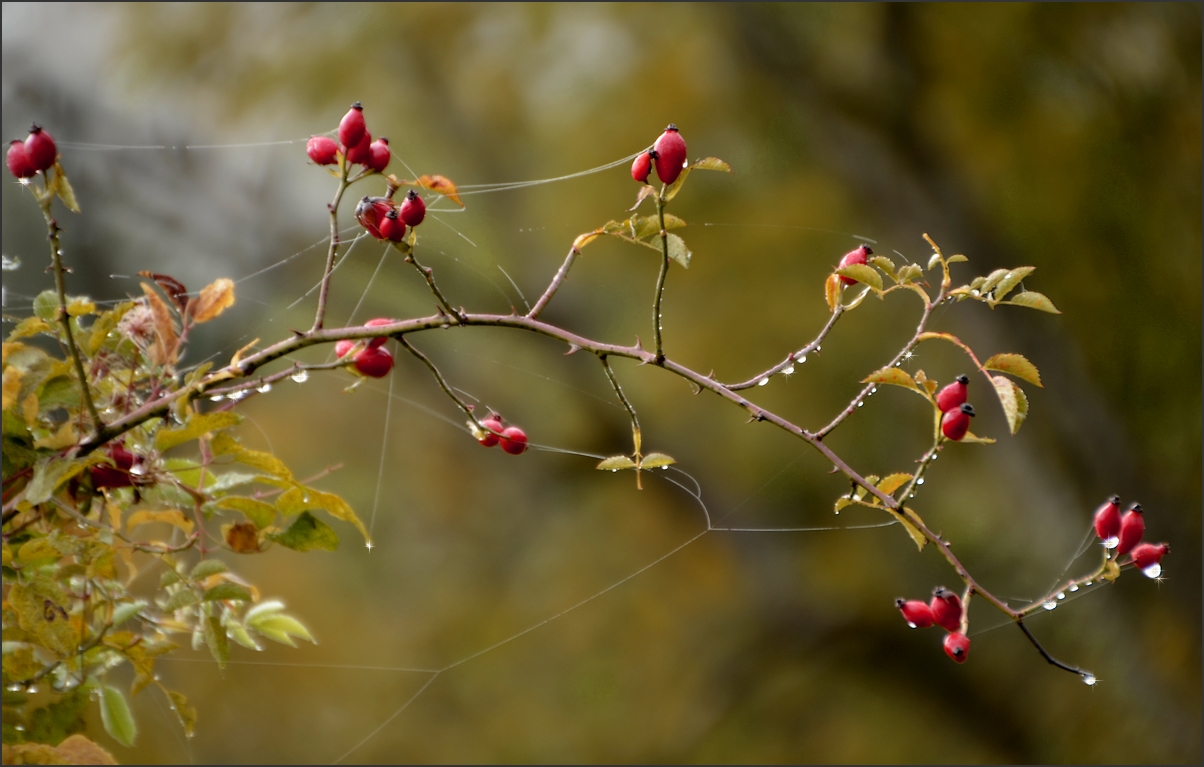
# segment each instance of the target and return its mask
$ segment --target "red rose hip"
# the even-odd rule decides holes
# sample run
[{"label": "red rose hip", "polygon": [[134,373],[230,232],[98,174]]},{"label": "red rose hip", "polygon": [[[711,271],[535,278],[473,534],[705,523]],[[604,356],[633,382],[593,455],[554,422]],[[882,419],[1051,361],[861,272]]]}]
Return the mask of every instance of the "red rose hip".
[{"label": "red rose hip", "polygon": [[389,147],[387,138],[382,137],[374,141],[369,144],[369,156],[364,164],[370,169],[377,172],[383,172],[388,165],[391,158],[391,152]]},{"label": "red rose hip", "polygon": [[1138,503],[1133,503],[1122,517],[1116,550],[1118,556],[1126,554],[1132,550],[1140,543],[1145,531],[1145,525],[1142,506]]},{"label": "red rose hip", "polygon": [[947,635],[944,641],[944,649],[946,653],[951,659],[960,664],[965,662],[968,658],[968,654],[970,646],[970,640],[963,634],[959,632],[954,632]]},{"label": "red rose hip", "polygon": [[18,139],[11,141],[6,157],[6,164],[8,169],[16,178],[20,179],[33,177],[37,172],[28,159],[23,142]]},{"label": "red rose hip", "polygon": [[960,629],[963,612],[961,601],[956,593],[943,587],[937,587],[929,604],[934,623],[952,632]]},{"label": "red rose hip", "polygon": [[347,114],[342,118],[338,130],[339,142],[345,147],[352,147],[358,145],[367,131],[361,103],[357,101],[351,107]]},{"label": "red rose hip", "polygon": [[379,224],[394,207],[391,201],[385,198],[376,198],[365,196],[357,205],[355,215],[358,222],[374,237],[378,239],[384,239],[379,230]]},{"label": "red rose hip", "polygon": [[1161,575],[1162,569],[1160,563],[1161,559],[1169,552],[1169,546],[1165,543],[1155,544],[1143,543],[1136,546],[1132,551],[1132,559],[1135,564],[1147,577],[1156,578]]},{"label": "red rose hip", "polygon": [[[394,324],[396,320],[388,318],[375,318],[365,323],[365,327],[379,327]],[[371,339],[368,344],[368,348],[378,348],[388,341],[388,336],[379,336]]]},{"label": "red rose hip", "polygon": [[924,628],[931,627],[934,623],[933,613],[929,605],[919,600],[905,600],[901,598],[896,600],[896,606],[901,612],[905,620],[911,628]]},{"label": "red rose hip", "polygon": [[655,154],[654,160],[657,175],[661,182],[668,185],[677,180],[685,164],[687,153],[687,145],[674,124],[670,124],[662,135],[658,138],[653,147]]},{"label": "red rose hip", "polygon": [[111,446],[108,452],[113,461],[114,466],[98,465],[89,468],[93,483],[94,489],[128,487],[133,484],[133,478],[131,470],[135,462],[135,456],[122,445],[117,444]]},{"label": "red rose hip", "polygon": [[968,432],[970,420],[975,414],[972,406],[967,403],[963,403],[959,407],[944,414],[941,425],[942,432],[947,439],[954,441],[961,441]]},{"label": "red rose hip", "polygon": [[1095,512],[1093,520],[1093,526],[1097,535],[1103,542],[1104,547],[1110,549],[1116,547],[1119,541],[1119,535],[1121,527],[1121,514],[1119,509],[1120,499],[1119,495],[1113,495],[1102,505]]},{"label": "red rose hip", "polygon": [[400,215],[404,223],[409,226],[414,227],[422,223],[424,219],[426,210],[425,202],[414,190],[410,190],[406,196],[400,207]]},{"label": "red rose hip", "polygon": [[390,210],[379,224],[379,230],[382,238],[394,242],[399,242],[405,237],[406,225],[401,221],[398,210]]},{"label": "red rose hip", "polygon": [[346,145],[346,155],[348,162],[354,163],[366,166],[370,163],[372,140],[371,135],[365,131],[359,143],[355,145]]},{"label": "red rose hip", "polygon": [[939,410],[944,413],[958,408],[967,401],[967,393],[969,377],[963,374],[956,377],[954,381],[940,390],[937,395],[936,400]]},{"label": "red rose hip", "polygon": [[29,164],[37,171],[44,171],[53,166],[57,157],[57,150],[54,141],[50,135],[38,125],[33,124],[29,135],[25,141],[25,151]]},{"label": "red rose hip", "polygon": [[337,341],[335,348],[336,356],[341,359],[347,355],[356,345],[355,341],[348,339]]},{"label": "red rose hip", "polygon": [[381,378],[387,375],[392,369],[394,362],[392,355],[385,348],[366,348],[355,356],[354,363],[356,370],[364,376],[375,378]]},{"label": "red rose hip", "polygon": [[307,142],[306,148],[307,154],[312,161],[319,165],[330,165],[336,163],[338,147],[335,141],[327,136],[312,136]]},{"label": "red rose hip", "polygon": [[516,426],[512,426],[505,429],[502,433],[500,442],[503,449],[506,452],[513,455],[519,455],[526,451],[528,444],[528,438],[523,430]]},{"label": "red rose hip", "polygon": [[655,151],[644,152],[637,156],[632,165],[631,170],[632,178],[638,182],[646,184],[651,171],[652,162],[656,157]]},{"label": "red rose hip", "polygon": [[498,444],[501,438],[500,436],[504,431],[504,427],[501,420],[495,416],[483,420],[481,424],[488,433],[478,439],[481,444],[486,447],[492,447]]},{"label": "red rose hip", "polygon": [[[840,261],[838,268],[854,265],[863,265],[867,263],[867,256],[873,254],[872,249],[867,245],[861,245],[856,249],[845,254]],[[843,284],[848,285],[856,284],[858,280],[849,277],[841,276],[840,279]]]}]

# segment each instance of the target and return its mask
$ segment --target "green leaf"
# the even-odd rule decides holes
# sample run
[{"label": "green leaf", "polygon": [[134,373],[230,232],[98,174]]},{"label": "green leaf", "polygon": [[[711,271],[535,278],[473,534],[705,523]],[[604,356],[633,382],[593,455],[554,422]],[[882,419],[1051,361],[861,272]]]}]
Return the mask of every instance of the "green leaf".
[{"label": "green leaf", "polygon": [[1039,371],[1033,364],[1020,354],[1010,353],[1004,353],[992,356],[983,365],[984,369],[1004,372],[1016,376],[1037,386],[1042,387]]},{"label": "green leaf", "polygon": [[1027,400],[1024,394],[1014,382],[1003,376],[993,376],[992,381],[998,397],[1007,418],[1011,434],[1016,434],[1027,414]]},{"label": "green leaf", "polygon": [[236,461],[255,468],[272,475],[288,480],[292,480],[293,475],[286,465],[272,454],[245,448],[233,437],[227,433],[218,433],[209,444],[214,456],[229,455]]},{"label": "green leaf", "polygon": [[689,267],[692,254],[685,244],[681,237],[674,234],[668,234],[667,238],[669,258],[677,262],[684,268],[688,269]]},{"label": "green leaf", "polygon": [[237,601],[251,601],[252,597],[250,591],[246,588],[238,584],[229,582],[224,582],[216,585],[206,591],[202,600],[207,602],[228,600]]},{"label": "green leaf", "polygon": [[850,278],[870,286],[876,290],[881,292],[883,285],[881,277],[878,271],[867,265],[863,264],[853,264],[846,266],[835,269],[835,273],[841,276]]},{"label": "green leaf", "polygon": [[277,642],[294,647],[296,646],[293,637],[301,638],[316,644],[316,642],[305,626],[295,619],[287,615],[277,612],[258,617],[253,624],[249,619],[248,626],[257,632]]},{"label": "green leaf", "polygon": [[626,222],[628,224],[627,233],[632,237],[636,239],[641,239],[655,233],[660,231],[659,217],[655,215],[637,216],[633,217]]},{"label": "green leaf", "polygon": [[615,455],[607,458],[598,463],[596,467],[597,470],[604,470],[615,471],[629,469],[634,469],[637,465],[635,461],[626,455]]},{"label": "green leaf", "polygon": [[696,161],[689,166],[692,169],[719,171],[733,173],[732,169],[728,163],[716,157],[706,157]]},{"label": "green leaf", "polygon": [[53,165],[54,171],[54,179],[52,183],[54,193],[57,194],[67,208],[74,213],[80,213],[81,210],[77,201],[72,187],[67,177],[58,162]]},{"label": "green leaf", "polygon": [[306,501],[306,508],[315,508],[322,509],[336,518],[349,523],[356,527],[366,541],[370,538],[366,528],[347,502],[336,494],[323,492],[310,487],[301,488],[308,497]]},{"label": "green leaf", "polygon": [[207,433],[216,432],[238,425],[243,421],[243,417],[236,413],[226,411],[192,416],[184,426],[178,429],[167,429],[161,430],[156,434],[155,445],[160,452],[164,452],[176,446],[196,439]]},{"label": "green leaf", "polygon": [[918,551],[922,551],[927,543],[927,539],[920,530],[908,517],[913,516],[918,520],[920,519],[910,507],[905,513],[901,513],[891,510],[890,513],[897,518],[917,546]]},{"label": "green leaf", "polygon": [[334,530],[311,514],[307,511],[301,513],[288,529],[280,533],[269,533],[267,537],[285,547],[304,552],[316,549],[332,551],[336,549],[338,544],[338,536]]},{"label": "green leaf", "polygon": [[172,595],[164,605],[162,609],[166,612],[170,613],[194,605],[199,601],[197,596],[193,590],[189,588],[185,588]]},{"label": "green leaf", "polygon": [[257,528],[262,529],[273,523],[276,517],[277,510],[275,506],[260,500],[238,496],[229,496],[218,500],[217,505],[222,508],[238,511],[244,514]]},{"label": "green leaf", "polygon": [[110,686],[104,686],[101,691],[101,708],[102,720],[105,731],[116,740],[127,747],[133,746],[137,733],[137,727],[125,697],[117,688]]},{"label": "green leaf", "polygon": [[80,472],[91,463],[104,459],[98,455],[96,460],[87,460],[56,458],[52,457],[41,460],[35,466],[33,475],[29,484],[25,490],[25,500],[34,505],[42,503],[49,499],[60,486]]},{"label": "green leaf", "polygon": [[927,266],[927,270],[932,270],[937,266],[941,264],[942,260],[940,254],[935,253],[931,256]]},{"label": "green leaf", "polygon": [[134,602],[121,603],[114,609],[112,621],[112,625],[116,627],[139,613],[148,604],[143,600],[138,600]]},{"label": "green leaf", "polygon": [[1021,281],[1035,270],[1035,267],[1019,267],[1009,271],[998,283],[994,289],[994,299],[997,301],[1001,300],[1017,286]]},{"label": "green leaf", "polygon": [[1025,291],[1014,296],[1009,300],[1000,303],[1027,307],[1054,314],[1062,314],[1056,308],[1050,299],[1040,293],[1032,291]]},{"label": "green leaf", "polygon": [[875,256],[869,259],[869,262],[893,279],[897,281],[894,262],[889,258],[884,256]]},{"label": "green leaf", "polygon": [[969,259],[965,255],[961,254],[956,254],[945,259],[947,264],[951,264],[959,262],[967,262]]},{"label": "green leaf", "polygon": [[898,269],[897,280],[900,284],[906,284],[915,280],[921,277],[923,273],[923,269],[917,264],[907,264]]},{"label": "green leaf", "polygon": [[883,493],[887,495],[891,495],[914,476],[909,473],[894,473],[884,478],[878,483],[877,488]]},{"label": "green leaf", "polygon": [[195,708],[191,706],[186,697],[181,693],[174,691],[166,691],[171,701],[171,705],[177,716],[182,726],[187,737],[191,737],[194,735],[197,718],[197,713]]},{"label": "green leaf", "polygon": [[923,395],[926,393],[920,388],[906,371],[896,367],[889,366],[872,373],[864,379],[861,383],[891,384],[911,389]]},{"label": "green leaf", "polygon": [[57,293],[53,290],[45,290],[35,297],[33,304],[34,312],[36,316],[49,323],[57,322],[59,309]]},{"label": "green leaf", "polygon": [[664,196],[665,201],[671,200],[679,193],[691,171],[691,167],[685,167],[671,186],[665,191]]},{"label": "green leaf", "polygon": [[1004,269],[997,269],[990,273],[984,280],[979,289],[984,295],[993,290],[998,283],[1007,276],[1010,270]]},{"label": "green leaf", "polygon": [[228,571],[228,566],[221,559],[205,559],[198,563],[193,569],[189,577],[193,581],[201,580],[210,576]]},{"label": "green leaf", "polygon": [[640,469],[650,469],[668,466],[676,463],[676,460],[666,454],[657,452],[653,452],[643,457],[640,463]]},{"label": "green leaf", "polygon": [[209,616],[204,625],[204,641],[208,646],[213,657],[218,663],[220,669],[224,669],[229,659],[229,647],[225,631],[218,617]]}]

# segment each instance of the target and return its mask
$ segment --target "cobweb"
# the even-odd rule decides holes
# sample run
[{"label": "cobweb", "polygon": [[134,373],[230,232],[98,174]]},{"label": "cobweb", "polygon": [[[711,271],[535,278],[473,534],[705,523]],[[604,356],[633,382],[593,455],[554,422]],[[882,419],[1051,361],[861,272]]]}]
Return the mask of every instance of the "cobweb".
[{"label": "cobweb", "polygon": [[[638,492],[628,476],[599,478],[597,482],[626,483],[630,486],[617,496],[612,487],[607,498],[622,497],[621,503],[647,514],[670,512],[676,520],[636,547],[640,560],[619,556],[623,569],[574,595],[555,594],[532,605],[518,606],[509,620],[499,619],[495,609],[487,612],[495,627],[469,632],[471,639],[450,639],[445,659],[431,663],[429,655],[399,660],[391,649],[399,622],[389,614],[389,605],[358,604],[359,621],[345,630],[367,637],[380,650],[378,658],[362,654],[364,644],[338,632],[322,637],[322,657],[336,658],[335,662],[309,661],[316,648],[270,649],[263,658],[237,647],[225,673],[211,675],[218,687],[234,675],[251,679],[248,695],[261,697],[229,702],[230,709],[245,712],[236,716],[213,708],[226,702],[220,693],[205,695],[184,687],[199,705],[201,719],[196,743],[184,738],[164,698],[155,701],[148,716],[146,694],[139,699],[145,725],[174,733],[176,758],[191,762],[240,754],[238,743],[205,748],[203,757],[197,749],[215,729],[238,742],[276,738],[276,734],[255,731],[254,707],[289,705],[303,721],[319,708],[326,713],[303,726],[310,742],[291,743],[277,751],[267,747],[262,753],[285,753],[282,759],[340,763],[368,760],[437,760],[457,758],[457,754],[435,754],[398,743],[397,734],[442,685],[462,685],[462,675],[476,668],[483,674],[498,674],[497,668],[513,659],[506,649],[536,641],[536,637],[651,579],[650,575],[709,539],[749,536],[781,536],[787,548],[795,538],[853,534],[894,526],[894,520],[881,521],[853,511],[834,517],[829,504],[804,509],[797,515],[809,523],[796,525],[764,524],[773,515],[755,514],[757,507],[792,485],[811,451],[800,444],[795,451],[759,471],[761,479],[738,495],[716,501],[707,493],[714,480],[697,475],[687,463],[644,473],[648,489]],[[408,486],[424,481],[399,464],[397,445],[409,432],[438,428],[466,442],[473,437],[450,401],[431,396],[433,381],[399,373],[400,368],[385,380],[360,384],[357,396],[371,403],[378,417],[356,429],[356,439],[376,443],[371,492],[359,494],[371,498],[370,506],[356,508],[372,535],[368,546],[357,551],[350,536],[345,539],[338,556],[388,558],[412,552],[396,517],[408,514],[407,507],[396,500]],[[543,286],[528,284],[526,292],[499,261],[465,232],[460,222],[471,218],[475,196],[510,193],[538,186],[563,183],[621,166],[633,159],[633,154],[594,168],[553,178],[494,184],[469,184],[459,187],[469,206],[465,212],[443,200],[430,204],[429,223],[421,234],[437,242],[439,276],[477,282],[506,305],[524,309]],[[341,217],[343,242],[335,266],[334,290],[351,290],[342,279],[348,264],[358,264],[368,277],[350,314],[338,316],[337,305],[326,326],[357,325],[367,320],[366,306],[388,306],[382,274],[401,260],[365,234],[345,212]],[[502,360],[470,345],[449,347],[445,342],[439,348],[440,361],[471,368],[504,369],[510,374],[530,377],[546,387],[588,400],[594,407],[612,409],[615,423],[623,423],[626,416],[607,388],[586,389],[577,382],[546,374],[541,365],[528,364],[521,355]],[[257,282],[292,284],[320,276],[317,265],[328,241],[324,235],[302,249],[283,256],[268,265],[236,277],[239,286]],[[592,473],[594,464],[606,456],[576,444],[543,442],[534,434],[530,452],[520,460],[548,464],[547,478],[569,466],[575,472]],[[305,138],[242,145],[130,146],[60,142],[69,151],[209,151],[287,146],[301,149]],[[319,400],[334,396],[351,381],[342,372],[323,372],[297,383]],[[275,297],[266,308],[275,319],[295,310],[312,311],[318,286],[314,284],[292,297]],[[282,675],[306,677],[304,698],[286,703],[272,699],[272,686],[281,683]],[[831,233],[855,241],[877,242],[861,235],[787,224],[762,225],[712,221],[695,225],[706,227],[773,227]],[[187,664],[217,666],[207,655],[183,650],[163,659],[164,674]],[[247,417],[248,435],[256,435],[274,449],[271,430],[260,427],[255,397],[238,408]],[[369,715],[354,720],[330,714],[331,699],[336,710],[340,696],[373,702],[355,706],[356,711],[367,710]],[[308,622],[305,592],[279,594],[302,620]],[[579,752],[563,750],[520,752],[518,760],[570,758]],[[554,502],[540,512],[556,525],[575,509]],[[220,362],[250,339],[244,335],[208,357]],[[646,758],[646,753],[611,747],[597,751],[613,758]],[[459,390],[467,400],[488,406],[489,396],[476,386]],[[577,685],[567,674],[538,678],[540,685]],[[1091,547],[1089,535],[1066,562],[1066,571]],[[471,610],[455,611],[454,625],[472,626]],[[408,625],[404,645],[412,648],[423,629]],[[497,702],[498,718],[508,727],[525,727],[504,715],[505,701]],[[579,623],[602,635],[614,630],[587,619]],[[1009,622],[1004,619],[975,629],[972,636],[989,632]],[[634,386],[633,369],[615,365],[619,376]],[[449,518],[441,535],[457,536],[457,520]],[[462,738],[490,737],[465,724]],[[494,450],[480,460],[514,460]],[[172,750],[161,743],[157,758],[171,758]],[[1093,588],[1060,597],[1063,602],[1073,601]],[[446,708],[452,699],[444,695],[431,704]],[[390,341],[399,363],[407,356]],[[250,569],[241,560],[232,564],[240,573]],[[274,553],[259,560],[270,569]],[[694,578],[692,565],[678,578]],[[430,237],[432,228],[442,229],[443,237]],[[419,175],[396,154],[412,177]],[[521,231],[542,228],[534,224],[515,228]],[[421,345],[430,334],[419,334],[414,340]],[[682,652],[706,653],[705,648],[694,647]],[[618,443],[611,452],[623,452],[628,447]],[[557,264],[548,258],[548,277]],[[455,719],[455,710],[437,713]],[[462,751],[470,756],[496,752]],[[893,610],[888,601],[881,606],[884,613]],[[9,303],[28,297],[8,295]],[[714,586],[699,582],[701,592]],[[556,698],[557,690],[541,692]],[[422,734],[406,728],[409,737]],[[320,442],[307,449],[323,450]],[[334,353],[323,349],[328,362]],[[456,253],[457,246],[467,249],[468,253]],[[10,312],[24,307],[8,305]],[[349,579],[343,588],[355,588]],[[602,730],[616,725],[610,720]],[[337,460],[335,454],[321,460]]]}]

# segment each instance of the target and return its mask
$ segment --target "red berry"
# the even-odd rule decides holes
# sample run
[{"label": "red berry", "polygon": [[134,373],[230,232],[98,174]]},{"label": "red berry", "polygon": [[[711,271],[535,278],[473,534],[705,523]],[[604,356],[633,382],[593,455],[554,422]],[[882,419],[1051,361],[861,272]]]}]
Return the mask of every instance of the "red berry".
[{"label": "red berry", "polygon": [[663,184],[671,184],[678,178],[685,164],[687,153],[686,143],[675,125],[670,124],[665,131],[654,144],[656,174]]},{"label": "red berry", "polygon": [[404,238],[406,229],[406,224],[400,219],[398,210],[390,210],[379,223],[379,230],[382,238],[395,242],[399,242]]},{"label": "red berry", "polygon": [[338,140],[345,147],[352,147],[359,144],[363,136],[367,133],[365,120],[363,116],[361,103],[357,101],[351,107],[347,114],[342,118],[338,130]]},{"label": "red berry", "polygon": [[386,348],[366,348],[355,356],[354,363],[356,370],[368,377],[381,378],[387,375],[392,369],[394,361],[392,356]]},{"label": "red berry", "polygon": [[53,166],[57,157],[57,151],[55,143],[50,134],[37,125],[33,124],[29,135],[25,141],[25,151],[29,164],[37,171],[44,171]]},{"label": "red berry", "polygon": [[514,455],[519,455],[526,451],[527,447],[528,438],[523,430],[516,426],[512,426],[507,428],[502,432],[501,443],[502,448],[508,453]]},{"label": "red berry", "polygon": [[389,163],[391,156],[387,138],[383,137],[371,143],[369,147],[369,156],[364,164],[373,171],[383,172]]},{"label": "red berry", "polygon": [[[839,263],[838,268],[856,264],[867,264],[867,256],[873,254],[872,248],[864,244],[844,255]],[[848,285],[857,284],[857,280],[849,277],[841,276],[840,278],[843,284]]]},{"label": "red berry", "polygon": [[133,477],[130,471],[135,462],[135,456],[125,449],[123,445],[117,444],[110,447],[108,452],[113,461],[114,466],[98,465],[89,468],[92,477],[93,487],[97,489],[107,488],[130,487],[133,483]]},{"label": "red berry", "polygon": [[943,587],[937,587],[929,604],[934,623],[952,632],[958,631],[960,628],[963,611],[960,599],[956,593]]},{"label": "red berry", "polygon": [[339,359],[345,356],[356,346],[356,341],[345,339],[337,342],[335,347],[336,355]]},{"label": "red berry", "polygon": [[970,420],[975,414],[972,406],[967,403],[963,403],[957,409],[949,411],[943,416],[941,427],[945,437],[953,441],[961,441],[968,431]]},{"label": "red berry", "polygon": [[489,433],[479,439],[479,442],[486,447],[492,447],[498,444],[500,440],[500,435],[505,431],[501,420],[495,416],[493,416],[481,422],[481,424]]},{"label": "red berry", "polygon": [[20,139],[11,141],[6,158],[6,163],[9,171],[17,178],[29,178],[35,175],[37,171],[30,163],[28,159],[24,144]]},{"label": "red berry", "polygon": [[[394,324],[396,320],[388,318],[376,318],[365,323],[365,327],[379,327]],[[368,344],[368,348],[377,348],[385,344],[389,340],[387,336],[373,337]]]},{"label": "red berry", "polygon": [[330,165],[335,163],[338,147],[335,141],[331,138],[327,136],[313,136],[307,141],[306,150],[309,157],[314,163],[321,165]]},{"label": "red berry", "polygon": [[1093,523],[1096,534],[1103,541],[1106,548],[1114,548],[1119,541],[1118,537],[1121,527],[1121,515],[1119,509],[1120,499],[1119,495],[1113,495],[1102,505],[1095,512]]},{"label": "red berry", "polygon": [[929,605],[919,600],[904,600],[900,598],[896,600],[896,605],[911,628],[924,628],[931,627],[934,623],[933,613]]},{"label": "red berry", "polygon": [[637,156],[632,165],[631,174],[635,181],[646,184],[651,171],[651,162],[658,156],[654,150],[652,151],[644,152]]},{"label": "red berry", "polygon": [[359,164],[367,166],[370,163],[372,139],[370,134],[365,131],[357,145],[344,145],[346,148],[345,154],[348,162]]},{"label": "red berry", "polygon": [[936,400],[939,410],[944,413],[958,408],[967,401],[967,390],[969,379],[965,374],[956,377],[955,381],[941,389],[937,395]]},{"label": "red berry", "polygon": [[1140,542],[1144,534],[1145,526],[1142,506],[1138,503],[1134,503],[1122,517],[1119,535],[1119,539],[1116,549],[1118,556],[1128,553]]},{"label": "red berry", "polygon": [[955,632],[947,635],[944,641],[944,649],[947,655],[957,663],[964,663],[967,659],[970,646],[970,640],[963,634],[959,632]]},{"label": "red berry", "polygon": [[412,227],[421,224],[425,217],[426,207],[422,198],[415,191],[410,190],[406,196],[400,207],[400,215],[404,223]]},{"label": "red berry", "polygon": [[[1132,559],[1136,566],[1151,577],[1158,577],[1161,573],[1160,561],[1169,551],[1169,546],[1165,543],[1156,544],[1142,543],[1132,549]],[[1157,566],[1157,571],[1150,572],[1151,568]]]},{"label": "red berry", "polygon": [[385,198],[374,198],[366,196],[357,205],[355,215],[358,222],[374,237],[378,239],[384,239],[379,230],[379,224],[393,207],[392,202]]}]

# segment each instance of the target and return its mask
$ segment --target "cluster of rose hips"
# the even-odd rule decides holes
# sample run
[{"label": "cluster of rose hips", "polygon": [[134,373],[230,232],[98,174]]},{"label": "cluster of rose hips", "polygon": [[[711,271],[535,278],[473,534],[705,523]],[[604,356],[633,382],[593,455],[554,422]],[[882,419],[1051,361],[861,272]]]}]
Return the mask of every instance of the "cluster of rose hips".
[{"label": "cluster of rose hips", "polygon": [[[384,346],[388,339],[387,335],[370,339],[365,347],[352,340],[341,340],[336,343],[335,349],[337,357],[341,359],[356,350],[352,356],[349,368],[364,376],[374,378],[383,378],[393,369],[394,361],[392,354]],[[365,327],[375,327],[393,324],[395,320],[384,318],[376,318],[365,323]]]},{"label": "cluster of rose hips", "polygon": [[974,408],[967,402],[969,378],[963,374],[956,377],[953,383],[946,386],[939,391],[936,398],[937,407],[943,414],[941,424],[942,433],[948,440],[959,441],[963,439],[968,431],[971,418],[975,416]]},{"label": "cluster of rose hips", "polygon": [[1093,522],[1094,530],[1106,549],[1115,549],[1117,558],[1129,554],[1132,562],[1149,577],[1156,578],[1161,574],[1161,560],[1169,551],[1169,545],[1165,543],[1154,544],[1141,542],[1145,531],[1145,524],[1142,505],[1134,502],[1122,516],[1120,512],[1120,497],[1113,494],[1095,513]]},{"label": "cluster of rose hips", "polygon": [[424,221],[426,209],[423,199],[414,191],[410,190],[401,204],[397,205],[390,197],[364,197],[357,206],[355,214],[358,222],[375,238],[398,243],[404,238],[407,226],[415,227]]},{"label": "cluster of rose hips", "polygon": [[356,101],[349,111],[342,119],[338,128],[338,142],[328,136],[322,135],[312,136],[307,143],[307,154],[314,163],[321,165],[333,165],[337,163],[339,155],[345,157],[347,162],[361,165],[372,171],[383,172],[391,159],[388,138],[382,137],[373,142],[371,135],[367,130],[361,103]]},{"label": "cluster of rose hips", "polygon": [[971,641],[962,631],[963,606],[960,599],[956,593],[942,586],[936,588],[929,603],[918,600],[896,599],[896,605],[911,628],[927,628],[937,624],[948,631],[943,644],[946,654],[957,663],[964,663],[967,659]]},{"label": "cluster of rose hips", "polygon": [[18,179],[30,178],[53,167],[57,159],[57,150],[53,138],[38,125],[33,124],[26,140],[15,139],[11,141],[6,157],[6,164],[9,171]]},{"label": "cluster of rose hips", "polygon": [[675,124],[670,124],[656,141],[651,149],[638,155],[632,165],[631,172],[633,179],[643,184],[647,184],[651,169],[654,163],[657,176],[663,184],[669,185],[676,181],[686,164],[687,154],[687,147]]},{"label": "cluster of rose hips", "polygon": [[474,429],[478,440],[484,447],[491,447],[500,444],[505,452],[514,455],[522,454],[528,448],[528,437],[522,429],[516,426],[505,427],[501,418],[494,412],[480,424],[485,430]]}]

